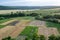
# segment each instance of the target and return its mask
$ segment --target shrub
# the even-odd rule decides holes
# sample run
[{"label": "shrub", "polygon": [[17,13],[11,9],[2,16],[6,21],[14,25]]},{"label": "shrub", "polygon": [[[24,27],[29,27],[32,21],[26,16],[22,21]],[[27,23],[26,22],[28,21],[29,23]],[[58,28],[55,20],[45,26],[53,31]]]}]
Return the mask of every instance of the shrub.
[{"label": "shrub", "polygon": [[40,35],[40,40],[46,40],[45,36],[44,35]]},{"label": "shrub", "polygon": [[0,17],[0,20],[6,19],[4,17]]}]

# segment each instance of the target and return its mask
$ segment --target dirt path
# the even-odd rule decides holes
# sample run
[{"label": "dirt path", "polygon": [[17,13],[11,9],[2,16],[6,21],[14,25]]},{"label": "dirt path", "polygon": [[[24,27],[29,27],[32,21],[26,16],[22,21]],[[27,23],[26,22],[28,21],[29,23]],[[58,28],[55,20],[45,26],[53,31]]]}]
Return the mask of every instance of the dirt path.
[{"label": "dirt path", "polygon": [[8,26],[4,28],[0,29],[0,40],[3,38],[10,36],[13,38],[17,37],[25,27],[29,22],[28,20],[25,20],[21,21],[14,26]]}]

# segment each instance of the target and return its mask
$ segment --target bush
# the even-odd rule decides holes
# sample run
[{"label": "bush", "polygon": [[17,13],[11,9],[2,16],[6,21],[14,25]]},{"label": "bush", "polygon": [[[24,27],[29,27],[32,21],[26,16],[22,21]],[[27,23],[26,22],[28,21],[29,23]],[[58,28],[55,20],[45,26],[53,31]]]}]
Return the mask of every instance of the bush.
[{"label": "bush", "polygon": [[45,40],[47,39],[43,36],[45,35],[40,35],[40,40]]},{"label": "bush", "polygon": [[36,16],[35,19],[38,20],[44,20],[42,16]]},{"label": "bush", "polygon": [[4,17],[0,17],[0,20],[6,19]]},{"label": "bush", "polygon": [[10,35],[9,37],[4,38],[1,40],[11,40],[11,39]]},{"label": "bush", "polygon": [[30,16],[34,16],[32,17],[38,16],[38,13],[31,13]]},{"label": "bush", "polygon": [[52,35],[48,37],[49,39],[47,40],[56,40],[56,36],[54,35]]}]

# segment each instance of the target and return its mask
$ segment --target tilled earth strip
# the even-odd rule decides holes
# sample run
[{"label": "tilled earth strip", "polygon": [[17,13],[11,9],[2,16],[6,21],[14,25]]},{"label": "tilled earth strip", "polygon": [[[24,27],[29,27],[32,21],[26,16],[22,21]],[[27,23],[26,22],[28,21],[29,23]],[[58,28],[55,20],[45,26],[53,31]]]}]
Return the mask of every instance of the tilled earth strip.
[{"label": "tilled earth strip", "polygon": [[0,29],[0,40],[3,38],[10,36],[13,38],[17,37],[20,33],[25,27],[29,22],[30,21],[20,21],[20,22],[15,25],[17,26],[8,26],[4,28]]},{"label": "tilled earth strip", "polygon": [[28,25],[29,21],[24,21],[20,24],[15,25],[17,26],[17,27],[15,31],[13,31],[13,34],[12,32],[10,36],[13,38],[15,38],[24,30],[22,29],[26,29],[24,28]]}]

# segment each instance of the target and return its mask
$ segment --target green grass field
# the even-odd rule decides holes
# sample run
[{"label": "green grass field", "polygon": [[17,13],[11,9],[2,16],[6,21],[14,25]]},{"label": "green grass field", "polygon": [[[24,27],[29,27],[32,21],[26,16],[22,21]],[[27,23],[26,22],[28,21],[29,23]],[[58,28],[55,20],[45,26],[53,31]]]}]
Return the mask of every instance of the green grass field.
[{"label": "green grass field", "polygon": [[0,29],[5,27],[5,25],[0,25]]},{"label": "green grass field", "polygon": [[0,20],[0,29],[5,27],[7,25],[1,25],[2,23],[12,20],[10,19],[2,19],[4,20]]},{"label": "green grass field", "polygon": [[46,22],[48,28],[49,27],[53,27],[57,28],[60,33],[60,24],[51,22]]},{"label": "green grass field", "polygon": [[30,38],[36,33],[38,32],[38,27],[28,26],[22,31],[23,32],[19,35],[24,35],[29,37]]},{"label": "green grass field", "polygon": [[4,20],[0,20],[0,24],[11,20],[12,19],[2,19]]},{"label": "green grass field", "polygon": [[27,16],[25,17],[16,17],[16,19],[21,20],[34,20],[34,17]]}]

